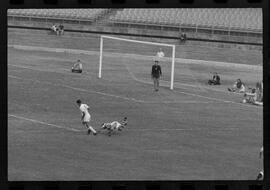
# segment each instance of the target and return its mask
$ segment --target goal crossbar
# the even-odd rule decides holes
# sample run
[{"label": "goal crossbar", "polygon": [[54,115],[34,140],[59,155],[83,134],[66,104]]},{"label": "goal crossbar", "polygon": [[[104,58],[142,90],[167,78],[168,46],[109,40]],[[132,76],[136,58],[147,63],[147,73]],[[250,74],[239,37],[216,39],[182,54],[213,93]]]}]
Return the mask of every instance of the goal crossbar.
[{"label": "goal crossbar", "polygon": [[162,43],[153,42],[145,41],[136,40],[120,38],[119,37],[115,37],[103,35],[101,35],[100,42],[100,51],[99,68],[99,73],[98,77],[101,78],[102,65],[103,55],[103,39],[105,38],[109,39],[125,41],[129,42],[133,42],[137,43],[146,44],[170,47],[172,48],[172,57],[171,74],[171,80],[170,87],[171,91],[173,88],[174,80],[174,76],[175,58],[175,45]]},{"label": "goal crossbar", "polygon": [[174,47],[176,45],[162,43],[152,42],[147,41],[143,41],[137,40],[127,39],[116,37],[109,36],[103,35],[102,34],[101,38],[105,38],[118,40],[132,42],[140,43],[145,44],[157,45],[170,47]]}]

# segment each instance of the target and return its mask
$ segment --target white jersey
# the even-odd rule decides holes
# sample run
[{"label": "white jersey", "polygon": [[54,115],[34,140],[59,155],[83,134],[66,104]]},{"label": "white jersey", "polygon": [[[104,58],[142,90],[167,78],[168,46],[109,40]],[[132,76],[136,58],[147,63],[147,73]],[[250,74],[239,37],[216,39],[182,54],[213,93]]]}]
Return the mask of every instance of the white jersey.
[{"label": "white jersey", "polygon": [[82,70],[82,63],[78,62],[74,64],[73,68],[76,69]]},{"label": "white jersey", "polygon": [[56,25],[53,25],[52,28],[52,30],[56,31],[57,29]]},{"label": "white jersey", "polygon": [[110,123],[112,124],[111,125],[113,129],[118,129],[121,125],[118,121],[114,121]]},{"label": "white jersey", "polygon": [[104,129],[104,128],[113,130],[117,130],[123,125],[117,121],[114,121],[110,123],[103,123],[105,124],[101,127]]},{"label": "white jersey", "polygon": [[81,104],[80,107],[81,114],[83,115],[84,112],[84,116],[83,121],[85,122],[89,122],[90,120],[90,115],[88,111],[89,106],[86,104]]},{"label": "white jersey", "polygon": [[160,58],[163,58],[164,57],[164,53],[161,51],[159,51],[159,53],[158,51],[156,56]]}]

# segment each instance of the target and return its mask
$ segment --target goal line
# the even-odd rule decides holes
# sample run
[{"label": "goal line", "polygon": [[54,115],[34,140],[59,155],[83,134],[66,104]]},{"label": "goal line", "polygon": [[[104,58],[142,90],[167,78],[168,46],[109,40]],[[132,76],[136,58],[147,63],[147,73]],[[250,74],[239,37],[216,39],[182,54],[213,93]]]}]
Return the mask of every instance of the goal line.
[{"label": "goal line", "polygon": [[174,82],[174,78],[175,60],[175,45],[163,43],[152,42],[146,41],[135,40],[122,38],[116,37],[111,36],[101,35],[100,40],[100,49],[99,66],[99,72],[98,77],[101,78],[102,76],[102,72],[103,54],[104,40],[107,39],[117,40],[124,41],[128,42],[135,43],[145,44],[158,46],[171,47],[172,49],[171,69],[171,74],[170,89],[173,90]]}]

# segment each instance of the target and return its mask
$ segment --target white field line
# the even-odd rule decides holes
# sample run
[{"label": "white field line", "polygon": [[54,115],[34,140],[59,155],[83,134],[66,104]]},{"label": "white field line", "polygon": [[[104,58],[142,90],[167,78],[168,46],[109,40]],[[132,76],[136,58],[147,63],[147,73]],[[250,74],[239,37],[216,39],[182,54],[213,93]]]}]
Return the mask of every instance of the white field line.
[{"label": "white field line", "polygon": [[218,101],[226,103],[230,103],[232,104],[244,106],[248,107],[252,107],[263,108],[262,106],[256,106],[248,104],[244,104],[239,102],[235,102],[227,100],[221,99],[210,97],[200,95],[196,94],[183,92],[177,91],[174,92],[187,95],[194,96],[204,98],[209,100]]},{"label": "white field line", "polygon": [[114,98],[123,99],[129,101],[133,101],[137,103],[141,103],[156,104],[162,104],[160,103],[169,104],[174,104],[179,103],[183,104],[188,103],[186,104],[195,103],[204,103],[209,104],[209,102],[201,101],[187,101],[183,100],[181,101],[151,101],[139,100],[134,98],[130,98],[123,96],[107,93],[98,91],[90,90],[74,87],[67,85],[62,84],[58,84],[47,82],[36,80],[23,78],[14,76],[15,75],[7,75],[10,77],[15,79],[24,80],[35,82],[39,83],[44,84],[50,85],[63,87],[78,91],[90,93],[93,93],[105,96],[113,97]]},{"label": "white field line", "polygon": [[[11,66],[26,69],[37,71],[40,71],[58,73],[65,74],[74,76],[74,74],[73,73],[65,72],[61,72],[64,71],[71,71],[68,69],[54,70],[42,69],[34,68],[20,65],[8,64],[8,66]],[[198,86],[196,85],[182,83],[178,82],[174,82],[175,89],[185,89],[189,90],[191,88],[189,87],[194,88],[197,90],[198,90]],[[142,80],[137,78],[130,70],[126,64],[125,65],[126,69],[132,78],[134,80],[141,83],[152,85],[152,82],[145,80],[147,79]],[[82,78],[87,79],[91,78],[90,72],[84,71],[85,72],[83,73],[87,75],[83,75],[82,74],[77,78]],[[160,86],[167,87],[171,84],[169,83],[171,82],[160,79]],[[231,92],[214,89],[212,89],[208,87],[203,87],[206,88],[209,90],[226,93],[232,94]],[[111,81],[104,78],[102,79],[105,80],[112,82]],[[12,76],[11,78],[16,78],[16,76]]]},{"label": "white field line", "polygon": [[[14,76],[12,76],[13,78],[15,77],[18,79],[28,80],[40,83],[48,84],[56,86],[60,86],[68,88],[79,91],[90,92],[95,93],[106,96],[110,96],[116,98],[118,98],[130,101],[130,100],[133,101],[140,103],[162,103],[162,101],[160,102],[150,101],[138,100],[134,98],[130,98],[122,96],[106,93],[97,91],[89,90],[78,88],[73,87],[66,85],[62,85],[45,82],[43,82],[36,80],[22,78]],[[259,108],[261,106],[257,106],[246,104],[240,103],[222,99],[214,98],[206,96],[196,94],[192,93],[183,92],[175,90],[176,93],[180,93],[182,94],[194,96],[199,97],[213,101],[217,101],[225,103],[230,103],[244,106],[251,107],[257,107]],[[179,101],[181,102],[175,101],[168,101],[163,103],[185,103],[201,103],[197,101],[186,102],[188,101]],[[29,67],[22,67],[22,68],[35,70],[33,68]],[[201,102],[204,103],[209,103],[207,102]],[[14,66],[16,65],[11,65]]]},{"label": "white field line", "polygon": [[[128,128],[128,126],[126,130],[134,132],[144,132],[148,131],[167,132],[188,131],[209,131],[209,128],[172,128],[168,129],[164,128],[158,129],[145,129],[141,128],[141,129]],[[57,125],[34,119],[27,118],[22,116],[18,116],[13,114],[8,114],[9,117],[13,117],[19,119],[35,123],[42,125],[46,125],[52,127],[69,131],[76,132],[83,132],[87,130],[80,130],[68,127]],[[219,131],[232,131],[239,130],[239,128],[235,128],[231,127],[229,128],[225,127],[227,128],[214,128],[210,130],[213,131],[211,130]],[[100,129],[96,129],[98,132],[103,131]]]},{"label": "white field line", "polygon": [[69,131],[78,132],[82,131],[84,130],[80,130],[72,128],[62,126],[48,123],[47,122],[39,121],[37,120],[24,117],[11,114],[8,114],[8,116],[23,120],[28,121],[35,123],[42,124],[40,125],[45,125],[61,129],[64,129]]},{"label": "white field line", "polygon": [[[131,100],[140,103],[162,103],[162,101],[160,102],[155,102],[140,100],[138,100],[134,98],[128,98],[123,96],[115,95],[112,94],[95,91],[86,90],[84,89],[76,88],[66,85],[57,85],[59,86],[66,87],[74,90],[90,92],[95,93],[106,96],[110,96],[112,97],[119,98],[127,100]],[[188,95],[195,96],[203,98],[214,101],[220,101],[218,102],[237,104],[235,105],[240,105],[248,107],[259,107],[261,106],[257,106],[246,104],[230,101],[227,100],[214,98],[206,96],[198,95],[198,94],[182,92],[175,90],[175,92]],[[21,66],[9,64],[8,65],[24,68],[26,69],[37,70],[30,67]],[[172,101],[169,103],[184,103],[187,101],[182,101],[178,102],[176,101]],[[34,81],[38,82],[42,82],[40,81],[34,80]],[[136,79],[135,75],[134,77],[133,75],[134,79]],[[48,48],[51,49],[55,49],[53,48]],[[202,102],[203,103],[208,103],[206,102]],[[39,71],[43,71],[41,70],[39,69]],[[54,84],[50,83],[53,85],[56,85]],[[196,102],[196,103],[200,103],[200,102]],[[32,49],[32,46],[28,46],[31,47]],[[164,102],[167,103],[169,102]],[[189,102],[192,103],[194,102]],[[44,49],[43,47],[42,49]],[[51,72],[53,72],[52,70]],[[30,80],[29,78],[28,80]],[[189,103],[188,101],[187,103]]]},{"label": "white field line", "polygon": [[[176,58],[176,62],[180,62],[180,64],[186,63],[191,64],[195,64],[202,65],[202,63],[207,66],[207,64],[211,66],[215,65],[220,66],[233,68],[234,66],[235,68],[250,69],[260,71],[262,70],[262,66],[258,66],[241,64],[222,62],[205,61],[201,60],[196,60],[186,59]],[[39,51],[54,52],[58,52],[58,53],[62,52],[74,54],[99,55],[98,54],[100,53],[96,51],[88,51],[76,49],[51,48],[43,47],[30,46],[14,45],[8,45],[8,47],[11,47],[16,49],[27,50]],[[124,57],[126,58],[149,60],[147,59],[154,60],[155,56],[150,56],[134,54],[118,53],[108,52],[104,52],[103,56],[116,57]],[[204,86],[206,87],[204,87],[196,81],[197,85],[187,84],[175,81],[175,88],[181,88],[178,86],[185,86],[189,87],[198,88],[198,86],[201,91],[206,91],[206,89],[214,91],[221,92],[229,93],[231,92],[211,88]],[[131,77],[138,82],[149,84],[149,82],[147,82],[140,80],[136,80],[135,78],[137,77]],[[170,84],[170,82],[168,81],[160,80],[166,83]],[[190,60],[191,61],[184,62],[182,62],[186,60]],[[163,58],[165,59],[169,60],[169,58]],[[130,71],[129,72],[131,75]],[[192,76],[192,71],[191,74]],[[188,88],[183,88],[186,89]]]},{"label": "white field line", "polygon": [[[196,88],[198,90],[206,92],[206,90],[201,87],[202,88],[198,88],[198,86],[196,85],[186,84],[178,82],[174,82],[174,88],[190,89],[190,87]],[[128,65],[125,63],[124,62],[125,67],[132,79],[138,82],[146,84],[153,84],[152,82],[145,80],[147,79],[142,80],[137,78],[130,70]],[[167,87],[171,86],[170,85],[170,83],[171,82],[167,81],[160,79],[160,86]],[[199,86],[201,86],[200,84]],[[182,87],[179,87],[180,86]]]},{"label": "white field line", "polygon": [[[179,58],[175,58],[175,62],[177,63],[194,64],[204,65],[213,66],[222,66],[232,68],[237,68],[258,70],[262,70],[262,66],[254,65],[249,65],[236,63],[222,62],[215,61],[201,60],[189,59]],[[15,45],[8,44],[8,48],[9,47],[16,49],[26,50],[35,51],[45,51],[49,52],[68,53],[76,54],[95,55],[100,53],[96,51],[90,51],[75,49],[59,48],[41,47],[37,46],[33,46]],[[109,52],[110,54],[111,55],[119,57],[135,58],[139,59],[150,60],[155,60],[153,59],[157,56],[151,56],[135,54],[121,53],[117,53]],[[172,59],[169,57],[163,57],[164,61],[169,61]],[[108,52],[104,52],[105,56]]]},{"label": "white field line", "polygon": [[[51,48],[43,47],[30,46],[14,45],[8,45],[8,47],[12,47],[16,49],[27,50],[39,51],[54,52],[59,52],[57,53],[64,52],[74,54],[99,55],[98,54],[100,53],[96,51],[88,51],[76,49]],[[146,59],[154,60],[155,56],[150,56],[134,54],[116,53],[108,52],[104,52],[103,56],[114,57],[123,57],[135,59],[139,59],[148,60]],[[202,91],[206,91],[206,89],[208,90],[226,93],[232,93],[227,91],[215,89],[205,86],[203,86],[196,81],[197,85],[187,84],[175,81],[175,88],[180,88],[187,89],[189,88],[184,88],[183,86],[195,88],[199,89]],[[221,66],[228,67],[232,68],[233,67],[245,69],[245,68],[251,70],[249,69],[260,71],[262,70],[262,66],[258,66],[241,64],[228,63],[220,62],[216,62],[214,63],[218,63],[217,66]],[[213,66],[213,61],[194,60],[194,61],[187,62],[188,64],[195,64],[202,65],[202,63],[205,65],[209,65]],[[142,80],[136,79],[136,78],[133,74],[132,78],[138,82],[141,82],[147,84],[152,84],[150,83]],[[186,60],[184,59],[178,58],[177,57],[176,62],[180,62],[180,64],[187,63],[182,61]],[[160,81],[167,84],[160,84],[162,85],[160,86],[165,86],[170,84],[170,82],[169,81],[165,81],[161,79]],[[132,73],[128,70],[129,74],[131,74]],[[163,58],[166,59],[170,59],[168,58]],[[64,69],[62,70],[66,70],[68,69]]]},{"label": "white field line", "polygon": [[[195,103],[203,103],[208,104],[212,102],[193,101],[150,101],[138,100],[134,98],[130,98],[113,94],[96,91],[83,89],[81,88],[77,88],[62,84],[56,84],[48,82],[40,81],[31,79],[27,79],[11,75],[11,78],[13,78],[21,80],[26,80],[49,85],[64,87],[74,90],[78,91],[85,92],[93,93],[105,96],[107,96],[122,99],[129,101],[133,101],[139,103],[151,103],[155,104],[155,103],[159,104],[163,103],[167,104],[172,103],[172,104],[177,103],[182,103],[180,104],[188,103],[186,104]],[[214,101],[218,102],[227,103],[248,107],[259,108],[264,108],[261,106],[257,106],[246,104],[221,99],[205,96],[192,93],[183,92],[175,90],[174,92],[187,95],[198,97],[210,100],[213,102]]]},{"label": "white field line", "polygon": [[12,75],[8,74],[8,77],[16,79],[22,79],[22,78]]},{"label": "white field line", "polygon": [[[65,35],[61,36],[61,38],[65,38],[70,39],[70,38],[75,39],[82,39],[82,38],[86,40],[89,39],[96,39],[97,37],[97,35],[96,34],[92,34],[88,35],[90,34],[81,33],[80,35],[82,36],[71,36]],[[189,44],[185,44],[185,46],[189,47],[193,47],[195,45],[198,47],[203,48],[209,48],[209,46],[202,45],[200,44],[196,44],[193,45]],[[224,48],[220,47],[214,46],[210,48],[213,49],[218,49],[222,50],[226,49],[226,50],[230,48],[226,47]],[[45,34],[43,33],[44,34],[36,33],[31,33],[31,36],[39,36],[41,37]],[[257,55],[255,54],[257,53],[252,50],[246,50],[251,54]],[[74,33],[78,34],[79,33],[73,32],[67,32],[70,33]],[[179,46],[183,46],[181,45],[176,45],[176,47]],[[14,32],[17,33],[19,32]],[[101,36],[100,34],[99,37]],[[111,35],[114,36],[116,35]],[[118,36],[117,34],[116,36]]]}]

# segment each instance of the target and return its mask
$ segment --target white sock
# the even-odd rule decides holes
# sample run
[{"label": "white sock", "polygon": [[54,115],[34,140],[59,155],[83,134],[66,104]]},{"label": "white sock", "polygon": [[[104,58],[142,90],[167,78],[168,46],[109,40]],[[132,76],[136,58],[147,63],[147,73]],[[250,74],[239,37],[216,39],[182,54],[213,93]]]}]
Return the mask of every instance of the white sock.
[{"label": "white sock", "polygon": [[87,129],[89,129],[94,133],[96,133],[95,129],[91,126],[89,126],[89,128]]}]

